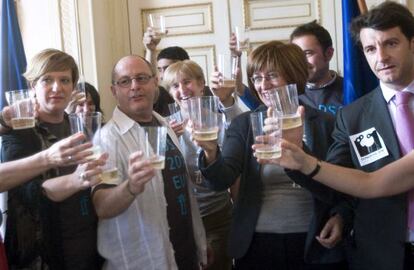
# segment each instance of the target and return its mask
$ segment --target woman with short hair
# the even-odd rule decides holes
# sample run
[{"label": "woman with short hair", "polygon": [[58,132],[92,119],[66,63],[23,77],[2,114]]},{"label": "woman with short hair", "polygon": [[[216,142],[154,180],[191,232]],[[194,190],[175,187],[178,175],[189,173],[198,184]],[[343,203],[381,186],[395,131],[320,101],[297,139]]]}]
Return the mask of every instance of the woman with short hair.
[{"label": "woman with short hair", "polygon": [[[235,203],[229,241],[229,254],[235,258],[236,269],[288,269],[292,270],[307,269],[343,269],[336,263],[342,261],[342,252],[336,248],[328,249],[321,246],[315,239],[330,216],[331,205],[327,205],[313,197],[310,192],[294,185],[282,167],[271,165],[259,165],[252,149],[254,141],[250,119],[250,112],[246,112],[234,119],[227,131],[221,152],[217,147],[217,142],[197,142],[204,149],[198,159],[202,174],[214,190],[224,190],[230,187],[241,173],[239,194]],[[266,111],[271,104],[268,94],[276,88],[289,84],[296,84],[298,93],[302,95],[308,76],[308,63],[302,50],[296,45],[273,41],[257,47],[248,57],[247,72],[250,90],[263,103],[255,111]],[[304,123],[307,146],[320,158],[324,159],[330,143],[330,134],[333,128],[333,116],[306,106],[306,118]]]},{"label": "woman with short hair", "polygon": [[[73,155],[66,155],[65,165],[59,163],[38,174],[28,181],[10,190],[8,197],[8,215],[6,230],[5,243],[10,269],[100,269],[100,262],[96,247],[96,232],[97,218],[90,199],[90,185],[96,184],[100,179],[85,170],[85,165],[76,166]],[[37,121],[34,128],[20,130],[12,130],[2,137],[2,152],[3,162],[16,160],[31,156],[48,148],[58,141],[65,138],[71,134],[68,118],[64,111],[71,98],[71,94],[78,80],[78,68],[72,56],[61,51],[47,48],[34,56],[24,75],[35,94],[39,108]],[[99,174],[100,169],[93,174]],[[88,186],[82,183],[89,182]]]}]

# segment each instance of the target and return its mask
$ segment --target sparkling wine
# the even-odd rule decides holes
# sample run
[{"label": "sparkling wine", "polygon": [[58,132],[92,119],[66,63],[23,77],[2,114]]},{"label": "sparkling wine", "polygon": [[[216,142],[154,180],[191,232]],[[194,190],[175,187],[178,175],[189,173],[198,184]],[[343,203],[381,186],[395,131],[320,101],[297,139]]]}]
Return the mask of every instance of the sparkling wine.
[{"label": "sparkling wine", "polygon": [[281,148],[277,146],[271,146],[267,147],[261,148],[255,150],[255,154],[257,158],[264,159],[275,159],[281,157]]},{"label": "sparkling wine", "polygon": [[165,157],[163,156],[156,156],[151,159],[151,164],[154,169],[160,170],[164,169],[165,165]]},{"label": "sparkling wine", "polygon": [[87,160],[94,160],[99,159],[102,153],[101,148],[100,146],[94,146],[90,149],[93,153],[91,155],[86,157]]},{"label": "sparkling wine", "polygon": [[111,184],[112,183],[116,183],[116,182],[118,179],[118,169],[116,168],[112,168],[114,169],[110,169],[101,173],[100,177],[101,177],[103,183]]},{"label": "sparkling wine", "polygon": [[167,37],[167,33],[166,30],[162,31],[163,30],[156,30],[155,35],[155,39],[158,40],[159,40],[165,37],[166,35]]},{"label": "sparkling wine", "polygon": [[19,118],[12,118],[11,121],[12,128],[16,130],[21,129],[33,128],[35,125],[35,118],[33,117],[23,117]]},{"label": "sparkling wine", "polygon": [[302,116],[294,114],[296,115],[283,116],[282,119],[282,126],[283,130],[286,130],[298,127],[299,127],[303,124],[302,123],[301,117]]},{"label": "sparkling wine", "polygon": [[215,128],[200,130],[195,130],[193,135],[195,140],[202,141],[207,141],[216,140],[218,136],[218,127],[215,127]]},{"label": "sparkling wine", "polygon": [[233,79],[223,79],[222,86],[222,87],[231,88],[235,88],[236,84],[235,80]]}]

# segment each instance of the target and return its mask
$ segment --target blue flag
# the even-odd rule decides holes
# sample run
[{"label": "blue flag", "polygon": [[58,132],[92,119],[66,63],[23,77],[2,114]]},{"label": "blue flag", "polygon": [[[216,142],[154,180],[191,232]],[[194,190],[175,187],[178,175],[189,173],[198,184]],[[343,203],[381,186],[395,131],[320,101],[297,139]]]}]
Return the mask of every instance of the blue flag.
[{"label": "blue flag", "polygon": [[371,70],[361,49],[352,39],[349,27],[352,19],[360,14],[357,2],[357,0],[342,0],[342,11],[343,33],[343,61],[344,67],[343,96],[344,94],[343,103],[346,105],[374,89],[378,84],[378,80]]},{"label": "blue flag", "polygon": [[7,103],[4,95],[5,91],[22,89],[27,88],[26,82],[22,74],[25,72],[27,64],[17,17],[13,0],[2,0],[1,19],[1,52],[0,81],[0,89],[1,93],[0,98],[0,108],[3,108]]}]

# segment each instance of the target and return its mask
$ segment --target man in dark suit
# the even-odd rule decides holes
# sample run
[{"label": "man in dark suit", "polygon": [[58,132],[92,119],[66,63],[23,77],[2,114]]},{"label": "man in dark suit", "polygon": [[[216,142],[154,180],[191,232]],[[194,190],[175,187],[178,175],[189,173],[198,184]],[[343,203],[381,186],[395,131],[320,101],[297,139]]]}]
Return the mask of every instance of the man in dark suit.
[{"label": "man in dark suit", "polygon": [[[327,160],[332,163],[368,171],[374,171],[401,157],[405,151],[402,145],[407,141],[402,141],[399,133],[395,129],[401,122],[396,103],[396,97],[403,92],[410,92],[414,94],[414,17],[407,8],[394,2],[386,2],[373,9],[366,14],[360,16],[352,22],[351,30],[359,43],[372,70],[380,81],[380,86],[365,96],[338,112],[333,136],[334,142],[329,151]],[[407,225],[409,204],[407,193],[379,199],[355,199],[341,200],[352,208],[351,227],[348,238],[348,253],[350,261],[350,270],[403,270],[414,269],[414,234]],[[413,111],[414,107],[414,96],[408,103],[409,108]],[[414,133],[404,140],[414,139]],[[335,197],[324,196],[329,200]]]}]

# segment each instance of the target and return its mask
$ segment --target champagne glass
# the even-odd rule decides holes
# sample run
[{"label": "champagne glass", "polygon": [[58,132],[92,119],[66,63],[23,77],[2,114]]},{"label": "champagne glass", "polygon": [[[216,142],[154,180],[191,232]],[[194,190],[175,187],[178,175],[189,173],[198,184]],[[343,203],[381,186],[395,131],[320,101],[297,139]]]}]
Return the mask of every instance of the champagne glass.
[{"label": "champagne glass", "polygon": [[165,16],[156,14],[149,13],[151,14],[148,14],[148,23],[151,28],[155,31],[157,37],[160,38],[166,36],[167,33],[165,20]]},{"label": "champagne glass", "polygon": [[274,91],[270,91],[269,98],[270,96],[270,101],[275,109],[282,117],[283,125],[283,129],[286,130],[298,127],[300,127],[302,124],[301,116],[297,112],[298,106],[299,106],[297,90],[296,83],[287,85],[275,88]]},{"label": "champagne glass", "polygon": [[[219,54],[218,57],[218,70],[222,75],[220,82],[220,86],[228,88],[235,88],[236,84],[236,80],[238,63],[239,58],[236,56],[232,56],[225,54]],[[227,63],[231,63],[228,66]]]},{"label": "champagne glass", "polygon": [[218,137],[218,133],[219,129],[218,124],[218,107],[219,101],[218,97],[214,96],[203,96],[199,97],[194,97],[190,99],[191,105],[191,111],[190,118],[192,122],[193,134],[194,139],[200,141],[207,141],[216,140]]},{"label": "champagne glass", "polygon": [[250,48],[249,29],[248,28],[244,28],[240,26],[236,26],[235,29],[235,33],[237,41],[237,50],[240,51],[248,51]]},{"label": "champagne glass", "polygon": [[251,124],[255,143],[257,146],[255,153],[256,158],[265,159],[278,159],[281,155],[281,150],[282,128],[282,119],[276,114],[273,115],[273,120],[277,120],[272,123],[271,129],[265,127],[265,120],[267,117],[267,111],[261,111],[259,112],[252,112],[250,115]]},{"label": "champagne glass", "polygon": [[147,126],[143,127],[145,134],[145,142],[144,157],[150,161],[154,169],[160,170],[164,169],[165,165],[165,154],[166,148],[167,132],[167,128],[163,126]]},{"label": "champagne glass", "polygon": [[5,93],[6,99],[11,109],[11,124],[13,129],[15,130],[31,128],[35,126],[34,108],[33,95],[33,90],[27,89],[17,90],[9,91]]},{"label": "champagne glass", "polygon": [[[102,119],[102,114],[99,112],[81,112],[79,113],[75,113],[69,114],[69,118],[71,130],[72,134],[78,133],[80,132],[84,134],[86,138],[86,141],[92,142],[96,142],[95,136],[100,136],[100,131]],[[98,159],[101,155],[101,149],[99,145],[95,143],[91,149],[93,153],[92,155],[86,158],[90,160]]]}]

